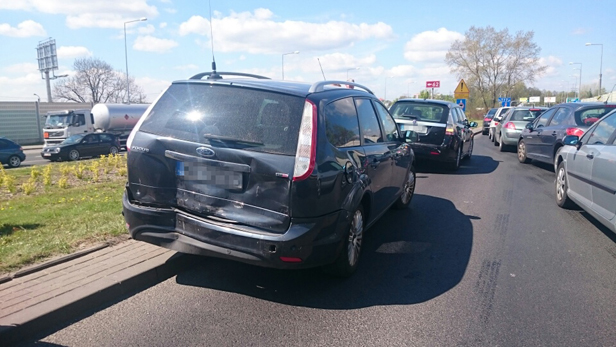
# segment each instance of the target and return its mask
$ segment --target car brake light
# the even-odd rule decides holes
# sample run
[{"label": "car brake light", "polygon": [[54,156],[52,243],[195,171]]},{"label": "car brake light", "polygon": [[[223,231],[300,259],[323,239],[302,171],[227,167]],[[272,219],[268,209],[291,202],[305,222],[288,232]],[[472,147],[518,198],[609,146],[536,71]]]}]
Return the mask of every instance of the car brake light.
[{"label": "car brake light", "polygon": [[298,263],[302,262],[302,260],[301,258],[293,257],[287,257],[281,256],[280,259],[281,261],[291,263]]},{"label": "car brake light", "polygon": [[496,127],[499,123],[500,122],[494,122],[494,124]]},{"label": "car brake light", "polygon": [[447,124],[445,134],[448,135],[453,135],[454,133],[454,128],[452,124]]},{"label": "car brake light", "polygon": [[516,130],[515,124],[511,122],[509,122],[504,125],[505,129]]},{"label": "car brake light", "polygon": [[585,131],[583,129],[577,128],[567,128],[566,130],[566,134],[569,135],[574,135],[580,137],[584,134]]},{"label": "car brake light", "polygon": [[312,173],[315,165],[316,149],[316,133],[317,123],[316,119],[317,113],[316,105],[310,101],[306,99],[304,106],[300,127],[297,150],[296,153],[293,177],[293,181],[300,181],[309,177]]},{"label": "car brake light", "polygon": [[491,121],[491,119],[489,118],[484,118],[484,121],[487,122]]}]

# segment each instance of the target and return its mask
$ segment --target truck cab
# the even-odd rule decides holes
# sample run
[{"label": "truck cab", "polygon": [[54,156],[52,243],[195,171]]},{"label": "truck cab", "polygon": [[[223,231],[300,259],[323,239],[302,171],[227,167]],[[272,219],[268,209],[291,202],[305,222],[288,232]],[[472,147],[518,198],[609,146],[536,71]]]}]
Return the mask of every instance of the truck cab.
[{"label": "truck cab", "polygon": [[45,145],[45,147],[56,145],[60,143],[65,139],[73,135],[84,133],[90,133],[94,131],[93,121],[90,109],[76,109],[74,110],[51,111],[47,113],[45,124],[43,128],[43,134]]}]

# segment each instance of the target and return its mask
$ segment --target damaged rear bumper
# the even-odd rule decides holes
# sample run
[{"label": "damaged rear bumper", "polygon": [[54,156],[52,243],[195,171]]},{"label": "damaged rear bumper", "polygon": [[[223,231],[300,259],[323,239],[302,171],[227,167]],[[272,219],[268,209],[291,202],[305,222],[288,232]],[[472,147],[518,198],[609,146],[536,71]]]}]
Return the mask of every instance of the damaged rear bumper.
[{"label": "damaged rear bumper", "polygon": [[230,259],[261,266],[277,268],[307,268],[333,263],[342,248],[342,238],[346,233],[349,224],[350,214],[344,210],[316,218],[304,219],[292,219],[288,231],[278,234],[254,229],[250,231],[240,226],[206,220],[178,210],[147,207],[131,203],[125,193],[123,197],[123,214],[132,238],[184,253],[218,257]]}]

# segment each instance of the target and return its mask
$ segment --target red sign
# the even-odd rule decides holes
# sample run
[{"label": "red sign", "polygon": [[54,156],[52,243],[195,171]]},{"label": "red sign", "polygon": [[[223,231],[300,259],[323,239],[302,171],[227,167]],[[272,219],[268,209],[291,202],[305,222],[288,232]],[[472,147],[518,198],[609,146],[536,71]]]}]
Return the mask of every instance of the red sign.
[{"label": "red sign", "polygon": [[426,88],[440,88],[440,81],[427,81],[426,84]]}]

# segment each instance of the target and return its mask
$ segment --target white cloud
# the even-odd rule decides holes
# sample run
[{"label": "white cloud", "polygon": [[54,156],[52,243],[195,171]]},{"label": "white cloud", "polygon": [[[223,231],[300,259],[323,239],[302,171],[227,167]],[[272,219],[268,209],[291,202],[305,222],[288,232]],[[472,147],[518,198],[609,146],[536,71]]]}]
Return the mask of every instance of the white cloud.
[{"label": "white cloud", "polygon": [[57,54],[59,59],[68,59],[80,57],[90,57],[94,54],[85,47],[81,46],[62,46],[57,49]]},{"label": "white cloud", "polygon": [[39,73],[38,70],[38,65],[35,63],[18,63],[20,64],[15,64],[4,67],[2,70],[4,72],[15,75],[21,75],[31,73]]},{"label": "white cloud", "polygon": [[154,6],[148,5],[146,0],[123,0],[120,2],[104,0],[90,0],[86,1],[78,0],[9,0],[0,2],[0,10],[21,10],[34,12],[35,11],[50,14],[57,14],[66,15],[66,25],[71,29],[96,27],[111,28],[123,28],[124,22],[137,18],[145,17],[152,18],[158,16],[158,9]]},{"label": "white cloud", "polygon": [[152,52],[161,53],[166,53],[170,51],[174,47],[178,46],[178,42],[168,39],[162,39],[151,36],[139,36],[135,41],[133,48],[140,51]]},{"label": "white cloud", "polygon": [[164,10],[168,13],[173,14],[177,13],[177,10],[173,8],[165,8]]},{"label": "white cloud", "polygon": [[544,77],[555,76],[559,74],[558,70],[557,72],[557,67],[560,67],[563,63],[561,59],[557,57],[553,56],[549,56],[547,57],[541,57],[538,62],[540,65],[544,65],[548,67],[547,68],[543,76]]},{"label": "white cloud", "polygon": [[[352,46],[355,42],[372,39],[389,39],[394,37],[393,30],[389,25],[381,22],[374,24],[356,24],[340,21],[331,21],[324,23],[313,23],[287,20],[282,22],[274,20],[274,15],[270,10],[261,8],[252,12],[231,13],[228,17],[217,16],[213,21],[214,42],[216,49],[226,52],[243,52],[269,54],[279,54],[297,49],[301,51],[322,50]],[[200,16],[193,16],[179,26],[179,34],[183,36],[191,34],[210,36],[209,20]]]},{"label": "white cloud", "polygon": [[197,65],[193,64],[188,64],[186,65],[182,65],[173,67],[173,69],[178,70],[199,70],[199,68]]},{"label": "white cloud", "polygon": [[147,35],[151,34],[155,32],[155,28],[153,25],[149,24],[147,26],[143,27],[143,26],[138,28],[138,33],[142,35]]},{"label": "white cloud", "polygon": [[143,89],[148,101],[152,102],[163,92],[171,85],[171,81],[167,80],[157,79],[146,77],[141,78],[137,77],[135,81],[137,85],[138,85]]},{"label": "white cloud", "polygon": [[163,22],[159,24],[159,28],[166,28],[168,24],[165,22]]},{"label": "white cloud", "polygon": [[12,27],[8,24],[4,23],[0,25],[0,35],[5,36],[15,37],[19,37],[44,36],[48,35],[42,25],[38,23],[31,20],[27,20],[18,24],[17,27]]},{"label": "white cloud", "polygon": [[404,50],[404,56],[407,60],[412,62],[439,61],[443,61],[447,52],[454,40],[464,40],[464,35],[458,32],[450,31],[445,28],[441,28],[435,31],[425,31],[414,36],[411,40],[406,43]]}]

